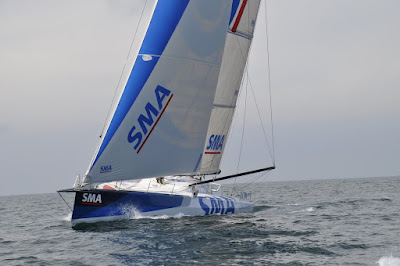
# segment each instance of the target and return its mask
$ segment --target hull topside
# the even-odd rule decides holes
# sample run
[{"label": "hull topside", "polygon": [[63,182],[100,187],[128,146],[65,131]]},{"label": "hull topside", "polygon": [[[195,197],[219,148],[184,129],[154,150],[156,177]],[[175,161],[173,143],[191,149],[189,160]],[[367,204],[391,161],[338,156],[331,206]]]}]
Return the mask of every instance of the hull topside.
[{"label": "hull topside", "polygon": [[115,220],[142,217],[163,216],[165,215],[173,217],[178,215],[184,216],[222,215],[239,213],[252,212],[254,204],[250,202],[218,195],[200,194],[195,193],[191,194],[186,193],[176,194],[157,193],[137,191],[120,191],[97,189],[76,191],[74,207],[72,215],[72,224]]}]

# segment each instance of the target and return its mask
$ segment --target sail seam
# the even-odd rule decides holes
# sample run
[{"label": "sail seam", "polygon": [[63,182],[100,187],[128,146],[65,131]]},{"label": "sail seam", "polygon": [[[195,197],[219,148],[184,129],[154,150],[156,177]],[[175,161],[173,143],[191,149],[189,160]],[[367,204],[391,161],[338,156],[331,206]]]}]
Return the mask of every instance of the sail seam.
[{"label": "sail seam", "polygon": [[236,105],[228,105],[218,104],[214,104],[213,107],[222,108],[235,109],[236,107]]},{"label": "sail seam", "polygon": [[246,33],[235,31],[237,32],[228,31],[228,33],[229,33],[236,36],[244,38],[250,40],[253,38],[253,35],[245,34]]}]

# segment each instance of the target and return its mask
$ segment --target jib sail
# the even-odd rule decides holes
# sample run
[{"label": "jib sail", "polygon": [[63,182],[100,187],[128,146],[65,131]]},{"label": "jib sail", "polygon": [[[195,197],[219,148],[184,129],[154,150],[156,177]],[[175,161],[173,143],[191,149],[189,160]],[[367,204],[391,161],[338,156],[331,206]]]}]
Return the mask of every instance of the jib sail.
[{"label": "jib sail", "polygon": [[216,93],[214,100],[211,118],[205,143],[203,153],[200,172],[204,174],[219,173],[219,168],[225,145],[231,125],[239,91],[251,44],[255,25],[260,4],[260,0],[234,0],[230,19],[230,23],[225,45],[224,53],[219,78]]}]

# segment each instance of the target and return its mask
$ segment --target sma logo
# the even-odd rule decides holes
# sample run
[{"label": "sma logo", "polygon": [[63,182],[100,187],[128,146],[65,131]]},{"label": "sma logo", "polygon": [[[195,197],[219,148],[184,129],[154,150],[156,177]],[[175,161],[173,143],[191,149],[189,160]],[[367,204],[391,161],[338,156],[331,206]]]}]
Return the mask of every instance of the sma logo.
[{"label": "sma logo", "polygon": [[107,173],[112,171],[112,169],[111,165],[107,165],[109,166],[101,166],[100,171],[100,173]]},{"label": "sma logo", "polygon": [[224,143],[225,135],[214,135],[214,134],[210,136],[208,146],[207,145],[205,154],[220,154],[222,150]]},{"label": "sma logo", "polygon": [[145,143],[160,119],[173,96],[170,90],[158,85],[155,90],[155,99],[157,104],[153,104],[155,103],[154,99],[146,104],[144,109],[137,119],[137,123],[132,127],[127,137],[128,142],[132,144],[135,151],[136,151],[138,154]]},{"label": "sma logo", "polygon": [[102,201],[101,194],[91,193],[83,193],[82,198],[82,204],[93,205],[101,205],[102,203]]}]

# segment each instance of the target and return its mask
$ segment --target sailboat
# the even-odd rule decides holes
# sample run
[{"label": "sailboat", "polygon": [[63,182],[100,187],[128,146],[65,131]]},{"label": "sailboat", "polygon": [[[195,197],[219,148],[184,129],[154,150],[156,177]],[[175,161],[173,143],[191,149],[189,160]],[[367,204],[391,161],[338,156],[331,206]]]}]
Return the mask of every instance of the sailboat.
[{"label": "sailboat", "polygon": [[260,0],[157,0],[144,4],[132,47],[133,59],[132,67],[105,127],[98,146],[83,179],[70,189],[62,189],[57,192],[75,192],[75,200],[72,212],[72,224],[125,219],[133,215],[147,216],[204,215],[221,215],[252,212],[254,204],[243,196],[238,198],[223,196],[217,181],[274,169],[274,165],[256,170],[219,177],[221,160],[230,128],[254,32]]}]

